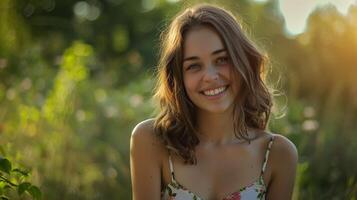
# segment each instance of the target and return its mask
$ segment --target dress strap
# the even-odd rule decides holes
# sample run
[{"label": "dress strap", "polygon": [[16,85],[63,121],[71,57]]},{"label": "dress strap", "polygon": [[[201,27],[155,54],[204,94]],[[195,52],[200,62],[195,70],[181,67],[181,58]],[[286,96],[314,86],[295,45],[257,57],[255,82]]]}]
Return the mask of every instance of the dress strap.
[{"label": "dress strap", "polygon": [[269,155],[271,148],[271,147],[273,143],[274,137],[273,135],[270,139],[270,141],[269,141],[267,149],[265,155],[263,164],[261,172],[262,175],[265,171],[266,167],[269,156]]},{"label": "dress strap", "polygon": [[174,182],[175,182],[175,176],[173,168],[173,163],[172,162],[171,155],[169,155],[168,160],[169,160],[169,164],[171,177],[171,181]]}]

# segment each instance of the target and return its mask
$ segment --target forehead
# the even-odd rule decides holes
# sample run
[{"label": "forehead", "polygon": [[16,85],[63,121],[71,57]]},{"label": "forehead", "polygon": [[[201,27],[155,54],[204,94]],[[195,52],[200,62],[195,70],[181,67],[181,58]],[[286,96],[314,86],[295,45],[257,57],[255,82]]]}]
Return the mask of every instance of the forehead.
[{"label": "forehead", "polygon": [[225,45],[224,44],[219,35],[214,29],[208,26],[199,26],[191,28],[185,35],[183,49],[184,57],[194,56],[198,56],[201,54],[209,53],[210,54],[215,51],[221,49],[223,49]]}]

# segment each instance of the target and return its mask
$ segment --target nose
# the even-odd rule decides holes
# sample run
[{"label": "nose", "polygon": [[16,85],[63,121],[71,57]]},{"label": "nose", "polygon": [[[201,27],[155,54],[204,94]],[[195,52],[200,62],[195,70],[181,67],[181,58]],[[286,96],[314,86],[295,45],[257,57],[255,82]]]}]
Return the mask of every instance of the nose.
[{"label": "nose", "polygon": [[207,82],[214,80],[218,80],[219,76],[219,73],[217,69],[214,65],[210,64],[209,64],[204,73],[204,81],[208,81]]}]

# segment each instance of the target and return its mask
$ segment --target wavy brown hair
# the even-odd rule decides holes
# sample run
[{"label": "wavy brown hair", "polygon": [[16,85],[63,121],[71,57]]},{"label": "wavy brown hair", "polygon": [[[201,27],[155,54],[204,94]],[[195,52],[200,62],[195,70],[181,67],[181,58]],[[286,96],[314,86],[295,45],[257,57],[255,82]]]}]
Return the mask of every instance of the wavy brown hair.
[{"label": "wavy brown hair", "polygon": [[158,64],[157,83],[154,97],[158,100],[160,109],[158,115],[155,120],[154,131],[163,142],[170,152],[177,153],[186,163],[195,164],[196,160],[194,149],[200,142],[197,136],[197,124],[196,119],[195,106],[188,97],[184,88],[182,67],[183,63],[183,44],[187,31],[196,26],[208,26],[213,28],[220,36],[227,50],[233,65],[235,77],[239,77],[240,83],[240,92],[235,101],[233,116],[234,122],[234,133],[237,138],[242,138],[250,142],[251,138],[248,137],[248,128],[252,128],[264,130],[268,122],[272,105],[272,98],[267,87],[264,82],[264,74],[267,58],[244,33],[241,26],[233,15],[222,8],[216,6],[205,4],[202,4],[186,9],[175,17],[167,29],[161,36],[161,45],[160,59]]}]

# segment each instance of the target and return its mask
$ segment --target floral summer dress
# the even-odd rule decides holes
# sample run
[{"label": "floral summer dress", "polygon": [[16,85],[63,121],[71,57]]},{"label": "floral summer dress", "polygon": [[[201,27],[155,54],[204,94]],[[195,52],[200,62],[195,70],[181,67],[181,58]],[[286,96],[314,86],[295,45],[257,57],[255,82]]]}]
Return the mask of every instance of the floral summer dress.
[{"label": "floral summer dress", "polygon": [[[263,177],[267,163],[269,155],[270,150],[273,142],[274,137],[272,136],[270,139],[265,155],[263,164],[261,172],[259,177],[252,183],[230,194],[221,200],[265,200],[266,188]],[[186,188],[176,181],[172,163],[171,156],[169,156],[169,163],[171,175],[171,182],[166,186],[162,192],[162,200],[204,200],[204,199],[195,194]]]}]

